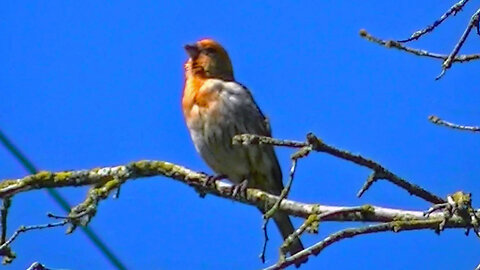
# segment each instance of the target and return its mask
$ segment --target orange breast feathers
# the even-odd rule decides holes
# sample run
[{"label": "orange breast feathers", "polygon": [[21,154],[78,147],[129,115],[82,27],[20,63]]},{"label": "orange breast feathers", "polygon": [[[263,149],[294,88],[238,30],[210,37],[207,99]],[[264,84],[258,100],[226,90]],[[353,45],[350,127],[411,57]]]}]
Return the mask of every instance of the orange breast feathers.
[{"label": "orange breast feathers", "polygon": [[201,119],[203,114],[215,114],[218,103],[220,99],[219,92],[211,87],[211,84],[204,84],[210,79],[199,76],[187,76],[183,93],[182,102],[182,106],[185,118],[189,122]]}]

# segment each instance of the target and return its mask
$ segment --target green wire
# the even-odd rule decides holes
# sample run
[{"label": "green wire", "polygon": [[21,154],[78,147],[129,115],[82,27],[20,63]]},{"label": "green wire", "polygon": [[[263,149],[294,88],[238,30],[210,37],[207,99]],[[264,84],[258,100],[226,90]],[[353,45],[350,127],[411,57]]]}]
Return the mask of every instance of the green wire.
[{"label": "green wire", "polygon": [[[93,230],[88,227],[80,227],[88,237],[107,259],[118,269],[125,270],[127,269],[117,257],[113,253],[99,237]],[[3,133],[0,129],[0,141],[8,150],[24,167],[30,174],[34,174],[38,171],[35,167],[20,151]],[[56,190],[52,188],[48,188],[47,191],[50,196],[61,206],[61,208],[67,212],[70,212],[70,207],[66,199],[62,197],[60,193]]]}]

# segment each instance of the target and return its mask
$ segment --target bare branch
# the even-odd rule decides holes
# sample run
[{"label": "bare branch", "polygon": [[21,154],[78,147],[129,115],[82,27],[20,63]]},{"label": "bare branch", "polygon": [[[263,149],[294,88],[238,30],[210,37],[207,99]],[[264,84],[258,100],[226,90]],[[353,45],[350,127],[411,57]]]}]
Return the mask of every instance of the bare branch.
[{"label": "bare branch", "polygon": [[270,220],[266,220],[262,225],[262,230],[264,233],[264,240],[261,253],[260,253],[259,257],[263,264],[264,262],[265,264],[266,258],[265,256],[266,252],[267,244],[269,240],[267,228],[268,222]]},{"label": "bare branch", "polygon": [[55,223],[44,224],[40,225],[22,226],[19,227],[9,239],[0,245],[0,256],[4,256],[3,263],[4,264],[12,263],[10,262],[15,258],[15,254],[11,251],[10,247],[9,247],[12,242],[22,233],[33,230],[39,230],[49,228],[57,227],[66,225],[68,222],[68,220],[63,220],[63,221]]},{"label": "bare branch", "polygon": [[13,242],[18,236],[21,233],[33,230],[39,230],[49,228],[57,227],[66,225],[69,221],[65,220],[64,221],[39,225],[23,226],[19,227],[9,239],[4,243],[0,246],[0,250],[2,250]]},{"label": "bare branch", "polygon": [[263,270],[268,270],[283,269],[312,255],[317,255],[327,247],[336,242],[349,238],[361,235],[388,231],[397,232],[409,230],[432,229],[436,227],[443,220],[439,219],[429,219],[431,220],[417,221],[395,221],[373,225],[357,228],[350,228],[342,230],[330,235],[323,240],[306,249],[297,253],[274,265],[266,268]]},{"label": "bare branch", "polygon": [[[428,52],[427,50],[417,49],[412,48],[404,46],[399,42],[391,40],[383,40],[379,38],[373,36],[366,31],[363,28],[360,32],[360,36],[371,42],[381,45],[387,48],[393,48],[412,54],[419,56],[432,58],[437,59],[445,60],[450,56],[448,55]],[[452,58],[451,62],[461,62],[459,63],[480,59],[480,54],[472,54],[468,55],[456,55]]]},{"label": "bare branch", "polygon": [[361,196],[371,185],[375,180],[384,179],[408,191],[409,193],[432,203],[437,204],[445,202],[445,200],[418,186],[410,183],[406,180],[396,175],[388,170],[378,163],[374,161],[357,154],[353,154],[347,151],[338,149],[323,142],[311,133],[308,133],[306,142],[284,141],[263,136],[247,134],[238,135],[234,137],[234,142],[244,144],[268,144],[292,147],[302,147],[311,146],[313,151],[321,152],[352,162],[360,166],[368,168],[374,171],[374,174],[369,177],[366,183],[359,192],[357,196]]},{"label": "bare branch", "polygon": [[432,115],[428,117],[429,121],[437,125],[445,126],[449,128],[460,130],[475,132],[480,132],[480,127],[478,126],[471,126],[461,125],[450,122],[443,120],[438,117],[434,115]]},{"label": "bare branch", "polygon": [[456,3],[448,10],[437,20],[431,25],[430,25],[425,28],[420,30],[413,33],[410,38],[402,40],[397,41],[403,43],[409,42],[415,40],[417,40],[424,35],[431,32],[444,21],[451,15],[453,14],[454,16],[466,5],[469,0],[460,0],[460,1]]},{"label": "bare branch", "polygon": [[[126,165],[111,167],[96,168],[91,170],[86,170],[62,172],[53,173],[49,172],[41,172],[37,174],[14,180],[5,180],[0,183],[0,197],[13,196],[19,193],[42,188],[51,187],[82,186],[92,185],[105,183],[105,179],[121,178],[125,181],[146,177],[157,176],[163,176],[174,179],[209,194],[252,205],[265,209],[269,209],[278,201],[278,197],[257,189],[249,188],[246,191],[246,197],[240,196],[232,197],[231,194],[232,185],[225,182],[217,181],[214,185],[208,186],[205,185],[209,179],[207,175],[193,171],[179,165],[162,161],[138,161]],[[422,211],[407,211],[391,209],[387,208],[375,207],[375,215],[370,215],[366,216],[359,214],[353,214],[337,216],[325,220],[334,221],[358,221],[381,222],[392,220],[403,215],[420,219],[424,219]],[[297,202],[287,199],[283,199],[278,209],[291,215],[306,218],[310,215],[339,210],[344,206],[326,206]]]},{"label": "bare branch", "polygon": [[282,200],[286,198],[287,197],[294,179],[294,175],[297,167],[297,159],[299,158],[292,157],[292,163],[289,174],[289,178],[287,183],[281,193],[279,197],[279,199],[273,206],[273,207],[264,214],[264,219],[267,220],[271,218],[275,213],[278,209]]},{"label": "bare branch", "polygon": [[435,78],[438,80],[443,77],[447,70],[451,67],[454,62],[465,62],[478,59],[480,58],[480,54],[461,55],[457,56],[460,50],[463,46],[472,29],[475,27],[480,36],[480,29],[479,25],[480,17],[480,9],[477,10],[472,16],[466,28],[456,44],[450,54],[447,55],[432,53],[425,50],[409,48],[401,44],[402,43],[413,41],[418,39],[424,35],[431,32],[452,14],[454,15],[462,9],[469,0],[461,0],[455,4],[436,21],[432,25],[428,26],[424,29],[414,32],[409,39],[397,41],[385,40],[372,36],[365,30],[360,30],[360,36],[370,41],[389,48],[395,48],[399,50],[419,56],[423,56],[438,59],[444,60],[442,64],[442,72]]},{"label": "bare branch", "polygon": [[[260,257],[263,263],[265,261],[265,256],[266,248],[268,240],[267,227],[269,220],[273,217],[275,213],[278,209],[283,199],[287,197],[293,183],[294,177],[296,171],[298,159],[306,157],[312,150],[310,146],[305,146],[296,152],[291,156],[292,163],[289,174],[289,178],[287,183],[280,194],[279,199],[263,216],[264,221],[263,222],[262,229],[264,232],[264,243]],[[295,143],[291,141],[287,141],[286,144]]]},{"label": "bare branch", "polygon": [[478,30],[479,19],[480,13],[480,9],[478,9],[471,18],[469,23],[467,27],[457,43],[452,51],[442,65],[442,69],[441,73],[437,76],[436,80],[440,79],[451,66],[458,53],[462,47],[465,41],[469,35],[473,27],[477,27],[477,32]]}]

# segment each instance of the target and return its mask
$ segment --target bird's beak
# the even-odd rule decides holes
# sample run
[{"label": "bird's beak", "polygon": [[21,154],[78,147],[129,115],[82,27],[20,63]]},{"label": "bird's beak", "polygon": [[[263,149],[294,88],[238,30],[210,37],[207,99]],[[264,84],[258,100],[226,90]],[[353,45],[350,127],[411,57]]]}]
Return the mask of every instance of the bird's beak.
[{"label": "bird's beak", "polygon": [[189,56],[193,59],[197,57],[199,54],[199,49],[197,45],[195,44],[186,44],[184,47],[184,48]]}]

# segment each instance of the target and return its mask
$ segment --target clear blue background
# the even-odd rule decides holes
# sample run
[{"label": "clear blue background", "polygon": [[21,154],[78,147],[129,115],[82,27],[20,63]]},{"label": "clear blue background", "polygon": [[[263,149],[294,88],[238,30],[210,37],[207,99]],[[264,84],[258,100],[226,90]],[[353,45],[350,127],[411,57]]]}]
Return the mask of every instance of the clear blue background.
[{"label": "clear blue background", "polygon": [[[437,18],[455,2],[379,1],[359,2],[351,1],[304,3],[273,1],[245,1],[239,6],[232,2],[164,1],[40,1],[4,1],[0,14],[0,128],[15,141],[40,169],[53,171],[115,165],[142,159],[167,160],[201,171],[210,171],[194,150],[184,123],[180,105],[183,82],[184,44],[205,37],[217,38],[228,50],[234,64],[236,79],[251,88],[260,107],[270,116],[275,137],[301,140],[311,130],[328,143],[377,160],[396,173],[442,196],[460,190],[474,192],[474,200],[480,197],[480,135],[451,130],[433,125],[426,120],[431,113],[459,123],[480,124],[479,63],[455,65],[441,81],[433,81],[440,71],[441,61],[416,57],[377,46],[360,38],[358,32],[362,27],[383,38],[404,38]],[[263,239],[260,214],[255,208],[210,196],[202,199],[189,187],[166,178],[157,177],[129,182],[123,186],[120,199],[103,201],[91,226],[130,269],[257,269],[265,266],[258,259]],[[473,236],[465,237],[462,230],[450,230],[438,236],[431,231],[375,234],[344,241],[329,247],[302,269],[472,269],[480,262],[480,241]],[[358,205],[368,203],[388,207],[423,210],[430,205],[385,182],[376,183],[360,200],[355,195],[369,174],[368,170],[328,156],[316,154],[301,162],[290,198],[300,201],[333,205]],[[68,237],[61,228],[28,233],[20,236],[12,246],[19,256],[8,269],[24,269],[35,260],[53,268],[72,269],[113,269],[110,264],[79,230]],[[44,190],[15,196],[9,220],[9,234],[20,225],[47,223],[46,212],[63,213]],[[459,38],[478,3],[473,2],[464,11],[412,46],[448,53]],[[18,178],[28,174],[4,148],[0,148],[0,178]],[[310,245],[339,229],[360,224],[321,223],[319,235],[304,236],[304,243]],[[281,238],[272,225],[267,256],[269,265],[276,261]],[[60,190],[72,205],[83,200],[87,188]],[[480,39],[473,33],[461,52],[479,53]],[[290,149],[277,149],[284,172],[288,171]]]}]

